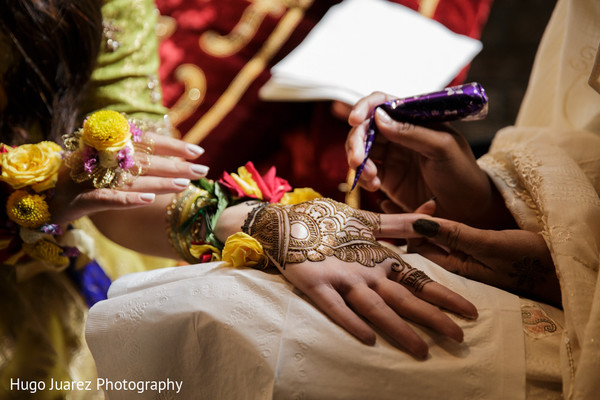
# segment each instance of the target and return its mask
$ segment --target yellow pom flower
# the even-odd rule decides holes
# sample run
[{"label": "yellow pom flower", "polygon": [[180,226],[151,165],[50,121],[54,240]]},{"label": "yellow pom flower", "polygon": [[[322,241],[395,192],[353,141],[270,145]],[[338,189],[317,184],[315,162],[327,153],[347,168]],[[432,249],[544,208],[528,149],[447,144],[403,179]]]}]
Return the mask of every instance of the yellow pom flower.
[{"label": "yellow pom flower", "polygon": [[297,188],[290,192],[285,193],[279,203],[285,205],[290,205],[297,204],[308,201],[323,197],[323,196],[311,188]]},{"label": "yellow pom flower", "polygon": [[63,249],[57,244],[49,240],[42,239],[32,244],[24,244],[23,247],[25,253],[35,259],[47,262],[59,268],[64,268],[68,266],[69,262],[69,258],[63,254]]},{"label": "yellow pom flower", "polygon": [[132,136],[129,124],[126,118],[118,112],[109,110],[101,110],[93,114],[87,118],[83,126],[82,139],[85,144],[98,150],[116,151],[122,148],[128,143]]},{"label": "yellow pom flower", "polygon": [[19,146],[15,148],[8,148],[8,152],[0,154],[0,165],[2,169],[2,173],[0,179],[8,184],[14,189],[19,189],[30,185],[37,193],[54,187],[58,178],[58,172],[62,163],[61,152],[61,147],[54,142],[46,141],[35,144],[27,144]]},{"label": "yellow pom flower", "polygon": [[227,239],[222,252],[222,259],[237,268],[242,267],[250,267],[258,269],[263,269],[267,267],[269,261],[264,252],[262,245],[255,239],[253,237],[241,232],[232,235]]},{"label": "yellow pom flower", "polygon": [[36,195],[32,195],[23,190],[12,192],[7,201],[7,213],[9,218],[21,226],[34,229],[39,227],[46,223],[49,223],[51,218],[48,205],[45,200],[44,196]]}]

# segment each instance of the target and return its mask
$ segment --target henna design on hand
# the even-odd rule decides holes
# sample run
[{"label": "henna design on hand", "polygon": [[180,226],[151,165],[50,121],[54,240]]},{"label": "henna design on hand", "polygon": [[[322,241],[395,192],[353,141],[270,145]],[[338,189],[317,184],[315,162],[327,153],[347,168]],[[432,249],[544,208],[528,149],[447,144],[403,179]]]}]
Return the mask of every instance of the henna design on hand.
[{"label": "henna design on hand", "polygon": [[429,276],[422,271],[413,267],[401,258],[397,257],[399,264],[396,263],[392,264],[392,269],[400,274],[400,281],[403,285],[413,289],[415,291],[421,291],[426,284],[433,281]]},{"label": "henna design on hand", "polygon": [[513,262],[512,266],[514,272],[508,274],[510,277],[516,279],[516,285],[517,289],[527,291],[533,290],[536,284],[545,283],[548,277],[553,271],[553,270],[543,265],[538,258],[524,257],[520,260]]},{"label": "henna design on hand", "polygon": [[366,267],[372,267],[388,259],[393,259],[392,268],[399,273],[399,282],[408,287],[418,291],[431,280],[426,274],[407,263],[396,253],[377,242],[374,233],[381,230],[380,214],[355,209],[344,204],[327,198],[322,198],[294,205],[264,204],[252,210],[242,228],[244,232],[256,238],[262,245],[270,260],[279,268],[284,269],[287,263],[299,263],[307,261],[318,262],[332,256],[344,262],[357,262]]}]

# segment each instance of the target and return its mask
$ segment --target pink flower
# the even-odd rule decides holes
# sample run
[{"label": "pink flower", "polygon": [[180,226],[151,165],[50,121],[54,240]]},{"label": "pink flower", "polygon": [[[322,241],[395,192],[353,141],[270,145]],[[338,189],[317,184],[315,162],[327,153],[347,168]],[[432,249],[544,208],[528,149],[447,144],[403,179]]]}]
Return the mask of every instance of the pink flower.
[{"label": "pink flower", "polygon": [[229,189],[232,195],[239,197],[244,197],[257,198],[272,203],[279,202],[284,194],[292,189],[288,182],[284,179],[276,176],[276,171],[275,167],[271,167],[263,177],[259,174],[252,162],[248,162],[245,166],[238,169],[238,174],[229,174],[225,172],[219,182]]},{"label": "pink flower", "polygon": [[125,147],[120,150],[119,151],[117,155],[117,160],[118,164],[122,169],[127,170],[134,166],[135,164],[131,153],[131,149],[129,147]]},{"label": "pink flower", "polygon": [[84,169],[87,173],[91,173],[98,164],[99,162],[99,156],[97,150],[91,147],[86,146],[82,152],[81,156],[84,165]]},{"label": "pink flower", "polygon": [[130,131],[132,135],[133,142],[141,142],[143,133],[136,125],[130,122],[129,124],[130,126]]}]

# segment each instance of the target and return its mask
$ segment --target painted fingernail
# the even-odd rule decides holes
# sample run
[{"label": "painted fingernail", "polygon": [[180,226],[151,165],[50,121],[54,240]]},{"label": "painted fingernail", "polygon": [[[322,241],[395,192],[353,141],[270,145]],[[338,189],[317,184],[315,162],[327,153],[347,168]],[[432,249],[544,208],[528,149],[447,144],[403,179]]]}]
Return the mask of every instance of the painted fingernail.
[{"label": "painted fingernail", "polygon": [[207,166],[198,164],[195,164],[191,166],[192,171],[197,174],[200,175],[205,175],[208,173],[209,169]]},{"label": "painted fingernail", "polygon": [[197,156],[204,154],[205,150],[201,147],[197,145],[193,144],[187,144],[186,146],[187,150]]},{"label": "painted fingernail", "polygon": [[155,199],[155,194],[153,193],[144,193],[140,194],[140,199],[146,202],[153,202]]},{"label": "painted fingernail", "polygon": [[378,117],[378,121],[385,124],[388,124],[392,122],[391,118],[383,109],[379,108],[377,108],[376,111],[376,113]]},{"label": "painted fingernail", "polygon": [[413,229],[418,233],[428,237],[434,237],[439,233],[440,225],[436,222],[432,220],[426,219],[417,219],[413,224]]},{"label": "painted fingernail", "polygon": [[173,183],[177,186],[183,187],[187,187],[190,183],[190,179],[182,178],[175,178],[174,180],[173,178]]}]

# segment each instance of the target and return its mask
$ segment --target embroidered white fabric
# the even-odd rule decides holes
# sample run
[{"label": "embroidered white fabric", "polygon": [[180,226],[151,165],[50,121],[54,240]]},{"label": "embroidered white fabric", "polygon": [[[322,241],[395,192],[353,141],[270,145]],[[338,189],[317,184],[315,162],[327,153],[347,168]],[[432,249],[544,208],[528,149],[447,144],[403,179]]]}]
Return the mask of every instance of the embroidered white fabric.
[{"label": "embroidered white fabric", "polygon": [[329,319],[280,275],[249,269],[232,269],[222,262],[161,269],[124,276],[113,283],[107,300],[96,304],[89,312],[86,335],[101,377],[113,380],[183,380],[182,392],[142,393],[121,390],[106,393],[110,399],[142,398],[247,399],[389,399],[408,398],[431,399],[525,399],[525,356],[520,303],[518,297],[492,287],[451,274],[415,253],[403,256],[414,266],[423,269],[429,276],[463,295],[477,306],[480,316],[475,322],[450,315],[465,331],[465,342],[458,344],[415,324],[411,324],[430,346],[430,357],[419,362],[378,335],[376,346],[366,347]]}]

